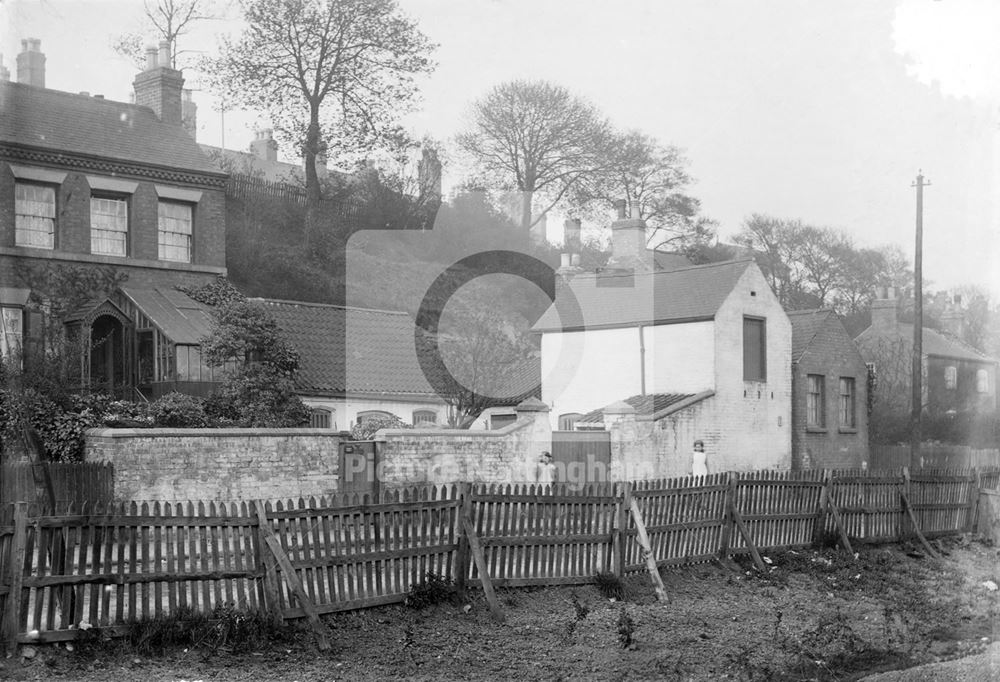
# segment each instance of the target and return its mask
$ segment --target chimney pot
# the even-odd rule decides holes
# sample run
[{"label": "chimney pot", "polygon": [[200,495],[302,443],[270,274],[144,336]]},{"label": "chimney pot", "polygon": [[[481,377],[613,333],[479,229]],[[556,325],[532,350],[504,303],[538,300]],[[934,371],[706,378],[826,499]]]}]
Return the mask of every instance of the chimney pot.
[{"label": "chimney pot", "polygon": [[171,63],[171,53],[169,41],[159,41],[159,53],[158,57],[160,66],[167,68],[172,68]]},{"label": "chimney pot", "polygon": [[568,253],[560,253],[560,264],[561,268],[567,268],[571,266],[571,255]]},{"label": "chimney pot", "polygon": [[575,267],[579,267],[580,265],[580,254],[571,254],[571,266]]},{"label": "chimney pot", "polygon": [[626,219],[626,200],[620,199],[615,201],[615,206],[617,214],[618,219]]},{"label": "chimney pot", "polygon": [[158,64],[158,57],[157,48],[153,46],[148,46],[146,49],[146,65],[145,70],[151,70],[156,68]]}]

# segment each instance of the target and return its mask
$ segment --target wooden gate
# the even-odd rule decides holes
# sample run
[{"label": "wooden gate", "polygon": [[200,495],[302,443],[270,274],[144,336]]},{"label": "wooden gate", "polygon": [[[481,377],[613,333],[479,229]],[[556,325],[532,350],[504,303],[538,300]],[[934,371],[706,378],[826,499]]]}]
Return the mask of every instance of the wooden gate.
[{"label": "wooden gate", "polygon": [[601,483],[608,482],[610,473],[610,433],[606,431],[552,431],[552,449],[553,461],[556,467],[556,478],[558,482],[567,484],[572,488],[579,489],[590,483]]}]

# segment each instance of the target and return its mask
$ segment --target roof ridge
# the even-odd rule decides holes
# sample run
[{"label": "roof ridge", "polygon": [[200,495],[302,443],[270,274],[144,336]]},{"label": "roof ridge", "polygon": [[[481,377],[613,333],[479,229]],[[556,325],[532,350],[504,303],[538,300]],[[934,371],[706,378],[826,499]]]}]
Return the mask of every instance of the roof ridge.
[{"label": "roof ridge", "polygon": [[807,309],[801,310],[785,311],[787,316],[796,315],[812,314],[825,313],[832,313],[836,311],[831,308],[816,308],[814,309]]},{"label": "roof ridge", "polygon": [[344,310],[353,311],[378,313],[410,317],[409,313],[405,311],[397,311],[381,309],[316,302],[300,301],[285,299],[275,299],[260,297],[248,297],[247,301],[254,302],[261,302],[267,304],[277,304],[329,308],[336,308]]},{"label": "roof ridge", "polygon": [[584,276],[600,276],[604,278],[619,277],[630,277],[648,275],[667,275],[692,271],[690,270],[707,269],[714,267],[735,265],[741,263],[753,263],[753,258],[742,258],[716,262],[686,266],[667,270],[655,270],[640,272],[631,271],[622,272],[616,268],[602,269],[595,271],[589,271],[575,275],[574,278]]},{"label": "roof ridge", "polygon": [[32,90],[42,93],[63,97],[81,99],[96,104],[122,106],[143,110],[155,114],[150,107],[131,102],[126,102],[101,96],[90,94],[77,93],[51,88],[37,86],[29,84],[10,81],[5,81],[0,84]]}]

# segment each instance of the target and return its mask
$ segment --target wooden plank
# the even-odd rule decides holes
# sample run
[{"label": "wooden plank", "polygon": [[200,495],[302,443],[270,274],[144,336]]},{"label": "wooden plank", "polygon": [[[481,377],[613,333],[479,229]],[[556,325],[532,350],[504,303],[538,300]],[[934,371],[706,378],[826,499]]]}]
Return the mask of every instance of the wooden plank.
[{"label": "wooden plank", "polygon": [[505,617],[493,588],[482,547],[471,520],[468,516],[463,514],[462,521],[468,541],[472,557],[475,562],[492,617],[498,622],[505,622]]},{"label": "wooden plank", "polygon": [[329,631],[320,619],[314,604],[305,591],[280,542],[267,524],[261,526],[264,540],[273,557],[281,569],[283,578],[286,584],[298,600],[300,606],[305,612],[317,639],[317,645],[320,651],[329,651],[331,647],[329,639]]},{"label": "wooden plank", "polygon": [[630,508],[632,519],[637,531],[637,536],[644,553],[645,560],[657,597],[660,602],[665,602],[669,603],[670,600],[667,594],[656,564],[643,521],[642,514],[636,499],[633,497],[630,501]]},{"label": "wooden plank", "polygon": [[755,566],[762,571],[766,571],[766,567],[760,555],[749,531],[742,519],[738,510],[734,507],[731,511],[735,524],[742,536],[753,558]]},{"label": "wooden plank", "polygon": [[827,497],[827,505],[839,534],[842,546],[845,551],[853,557],[854,553],[844,524],[842,522],[841,517],[832,499]]},{"label": "wooden plank", "polygon": [[472,485],[468,483],[462,483],[459,492],[460,507],[457,512],[459,522],[457,526],[458,540],[455,563],[456,586],[460,595],[464,597],[467,587],[466,583],[469,571],[471,552],[467,527],[461,520],[467,517],[472,518],[473,504]]},{"label": "wooden plank", "polygon": [[619,484],[620,497],[616,497],[615,502],[614,533],[612,541],[613,545],[612,550],[614,557],[613,573],[620,578],[624,577],[626,561],[626,546],[627,538],[626,533],[628,516],[630,512],[632,485],[628,483]]},{"label": "wooden plank", "polygon": [[901,491],[900,493],[904,507],[909,515],[910,521],[912,522],[914,531],[923,546],[929,555],[936,559],[941,559],[941,557],[933,548],[922,533],[912,508],[909,502],[905,491]]},{"label": "wooden plank", "polygon": [[9,580],[10,590],[8,594],[4,617],[2,638],[5,646],[5,652],[8,657],[13,655],[16,649],[18,631],[20,627],[22,580],[24,573],[27,527],[27,504],[17,502],[14,506],[14,529],[10,557],[10,573]]},{"label": "wooden plank", "polygon": [[265,539],[266,535],[270,533],[269,521],[263,502],[257,501],[252,503],[252,510],[258,521],[256,539],[256,555],[258,574],[263,575],[263,583],[264,611],[269,614],[270,618],[278,624],[282,622],[282,612],[278,589],[276,570],[276,565],[274,561],[268,561],[269,556]]}]

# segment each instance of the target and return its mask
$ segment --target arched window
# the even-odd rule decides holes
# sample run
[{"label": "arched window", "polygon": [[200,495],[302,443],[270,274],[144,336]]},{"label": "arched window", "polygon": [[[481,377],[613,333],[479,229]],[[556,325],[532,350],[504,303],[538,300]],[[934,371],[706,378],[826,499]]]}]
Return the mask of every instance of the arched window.
[{"label": "arched window", "polygon": [[945,388],[948,389],[955,389],[957,385],[957,368],[954,366],[946,366],[944,370]]},{"label": "arched window", "polygon": [[435,425],[437,422],[437,413],[432,410],[417,410],[413,412],[413,426],[428,425]]},{"label": "arched window", "polygon": [[567,413],[559,416],[558,423],[558,430],[565,431],[569,431],[574,430],[577,422],[583,415],[580,413]]},{"label": "arched window", "polygon": [[376,420],[391,420],[399,418],[395,415],[386,411],[374,410],[359,412],[357,416],[357,423],[362,424]]},{"label": "arched window", "polygon": [[310,428],[326,429],[337,428],[334,420],[332,411],[324,408],[313,408],[310,413]]},{"label": "arched window", "polygon": [[979,369],[976,373],[976,391],[979,393],[990,393],[989,371],[985,369]]}]

